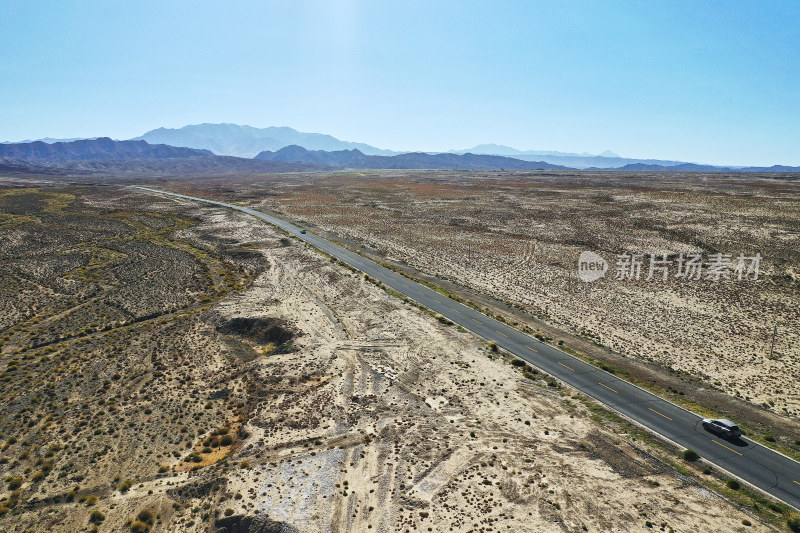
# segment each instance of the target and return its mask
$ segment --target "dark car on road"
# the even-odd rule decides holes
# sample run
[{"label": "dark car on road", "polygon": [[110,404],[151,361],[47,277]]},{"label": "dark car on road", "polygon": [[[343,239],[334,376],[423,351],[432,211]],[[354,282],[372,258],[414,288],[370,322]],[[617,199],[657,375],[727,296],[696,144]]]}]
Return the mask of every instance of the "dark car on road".
[{"label": "dark car on road", "polygon": [[740,438],[742,435],[740,428],[732,421],[725,419],[710,419],[708,418],[703,420],[702,424],[704,429],[720,437],[727,439]]},{"label": "dark car on road", "polygon": [[304,229],[301,229],[300,233],[302,234],[306,234],[308,232]]}]

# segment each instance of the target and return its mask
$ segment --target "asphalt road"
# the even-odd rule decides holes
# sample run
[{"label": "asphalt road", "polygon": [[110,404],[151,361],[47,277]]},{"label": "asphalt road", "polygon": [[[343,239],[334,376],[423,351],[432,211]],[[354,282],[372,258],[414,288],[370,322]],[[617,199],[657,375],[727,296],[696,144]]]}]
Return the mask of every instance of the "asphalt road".
[{"label": "asphalt road", "polygon": [[300,227],[267,214],[246,207],[142,187],[136,188],[220,206],[244,212],[278,227],[353,267],[482,337],[496,342],[499,347],[579,390],[616,411],[681,446],[696,451],[705,459],[795,508],[800,510],[800,463],[759,444],[746,439],[731,441],[721,439],[705,431],[701,425],[701,417],[628,382],[533,338],[376,263],[312,233],[301,234]]}]

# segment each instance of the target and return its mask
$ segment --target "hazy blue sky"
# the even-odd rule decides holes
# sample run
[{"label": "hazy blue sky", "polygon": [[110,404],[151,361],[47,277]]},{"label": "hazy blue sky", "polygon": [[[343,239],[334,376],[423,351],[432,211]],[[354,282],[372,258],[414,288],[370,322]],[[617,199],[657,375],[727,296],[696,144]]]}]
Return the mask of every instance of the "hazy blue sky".
[{"label": "hazy blue sky", "polygon": [[623,155],[733,164],[800,164],[800,1],[736,2],[677,1],[415,1],[350,0],[227,2],[148,0],[57,1],[3,0],[0,6],[0,140],[52,137],[108,136],[127,139],[159,126],[174,127],[203,122],[231,122],[256,126],[283,125],[398,150],[444,150],[491,142],[527,149],[600,152],[609,149]]}]

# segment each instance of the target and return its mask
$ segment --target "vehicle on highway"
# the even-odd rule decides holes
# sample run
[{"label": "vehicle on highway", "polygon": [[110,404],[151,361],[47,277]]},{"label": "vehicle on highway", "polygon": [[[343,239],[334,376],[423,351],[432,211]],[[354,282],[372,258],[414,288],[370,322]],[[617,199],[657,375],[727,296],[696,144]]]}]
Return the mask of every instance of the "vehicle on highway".
[{"label": "vehicle on highway", "polygon": [[304,229],[301,229],[300,232],[301,234],[305,234],[308,232]]},{"label": "vehicle on highway", "polygon": [[702,421],[703,428],[708,431],[716,435],[726,439],[736,438],[740,438],[742,435],[740,428],[732,421],[725,419],[713,419],[707,418]]}]

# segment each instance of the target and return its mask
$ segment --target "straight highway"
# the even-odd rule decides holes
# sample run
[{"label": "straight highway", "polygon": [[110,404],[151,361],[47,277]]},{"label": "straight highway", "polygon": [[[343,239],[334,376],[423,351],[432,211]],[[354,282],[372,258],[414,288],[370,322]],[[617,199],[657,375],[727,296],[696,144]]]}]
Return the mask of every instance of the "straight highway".
[{"label": "straight highway", "polygon": [[685,448],[695,450],[706,460],[795,508],[800,510],[800,463],[771,449],[747,439],[724,440],[705,431],[701,425],[702,417],[581,360],[533,338],[528,335],[405,277],[362,256],[312,233],[301,233],[302,228],[273,216],[246,207],[144,187],[135,188],[241,211],[271,224],[302,240],[381,282],[385,285],[484,338],[496,342],[499,347],[589,396],[643,426]]}]

